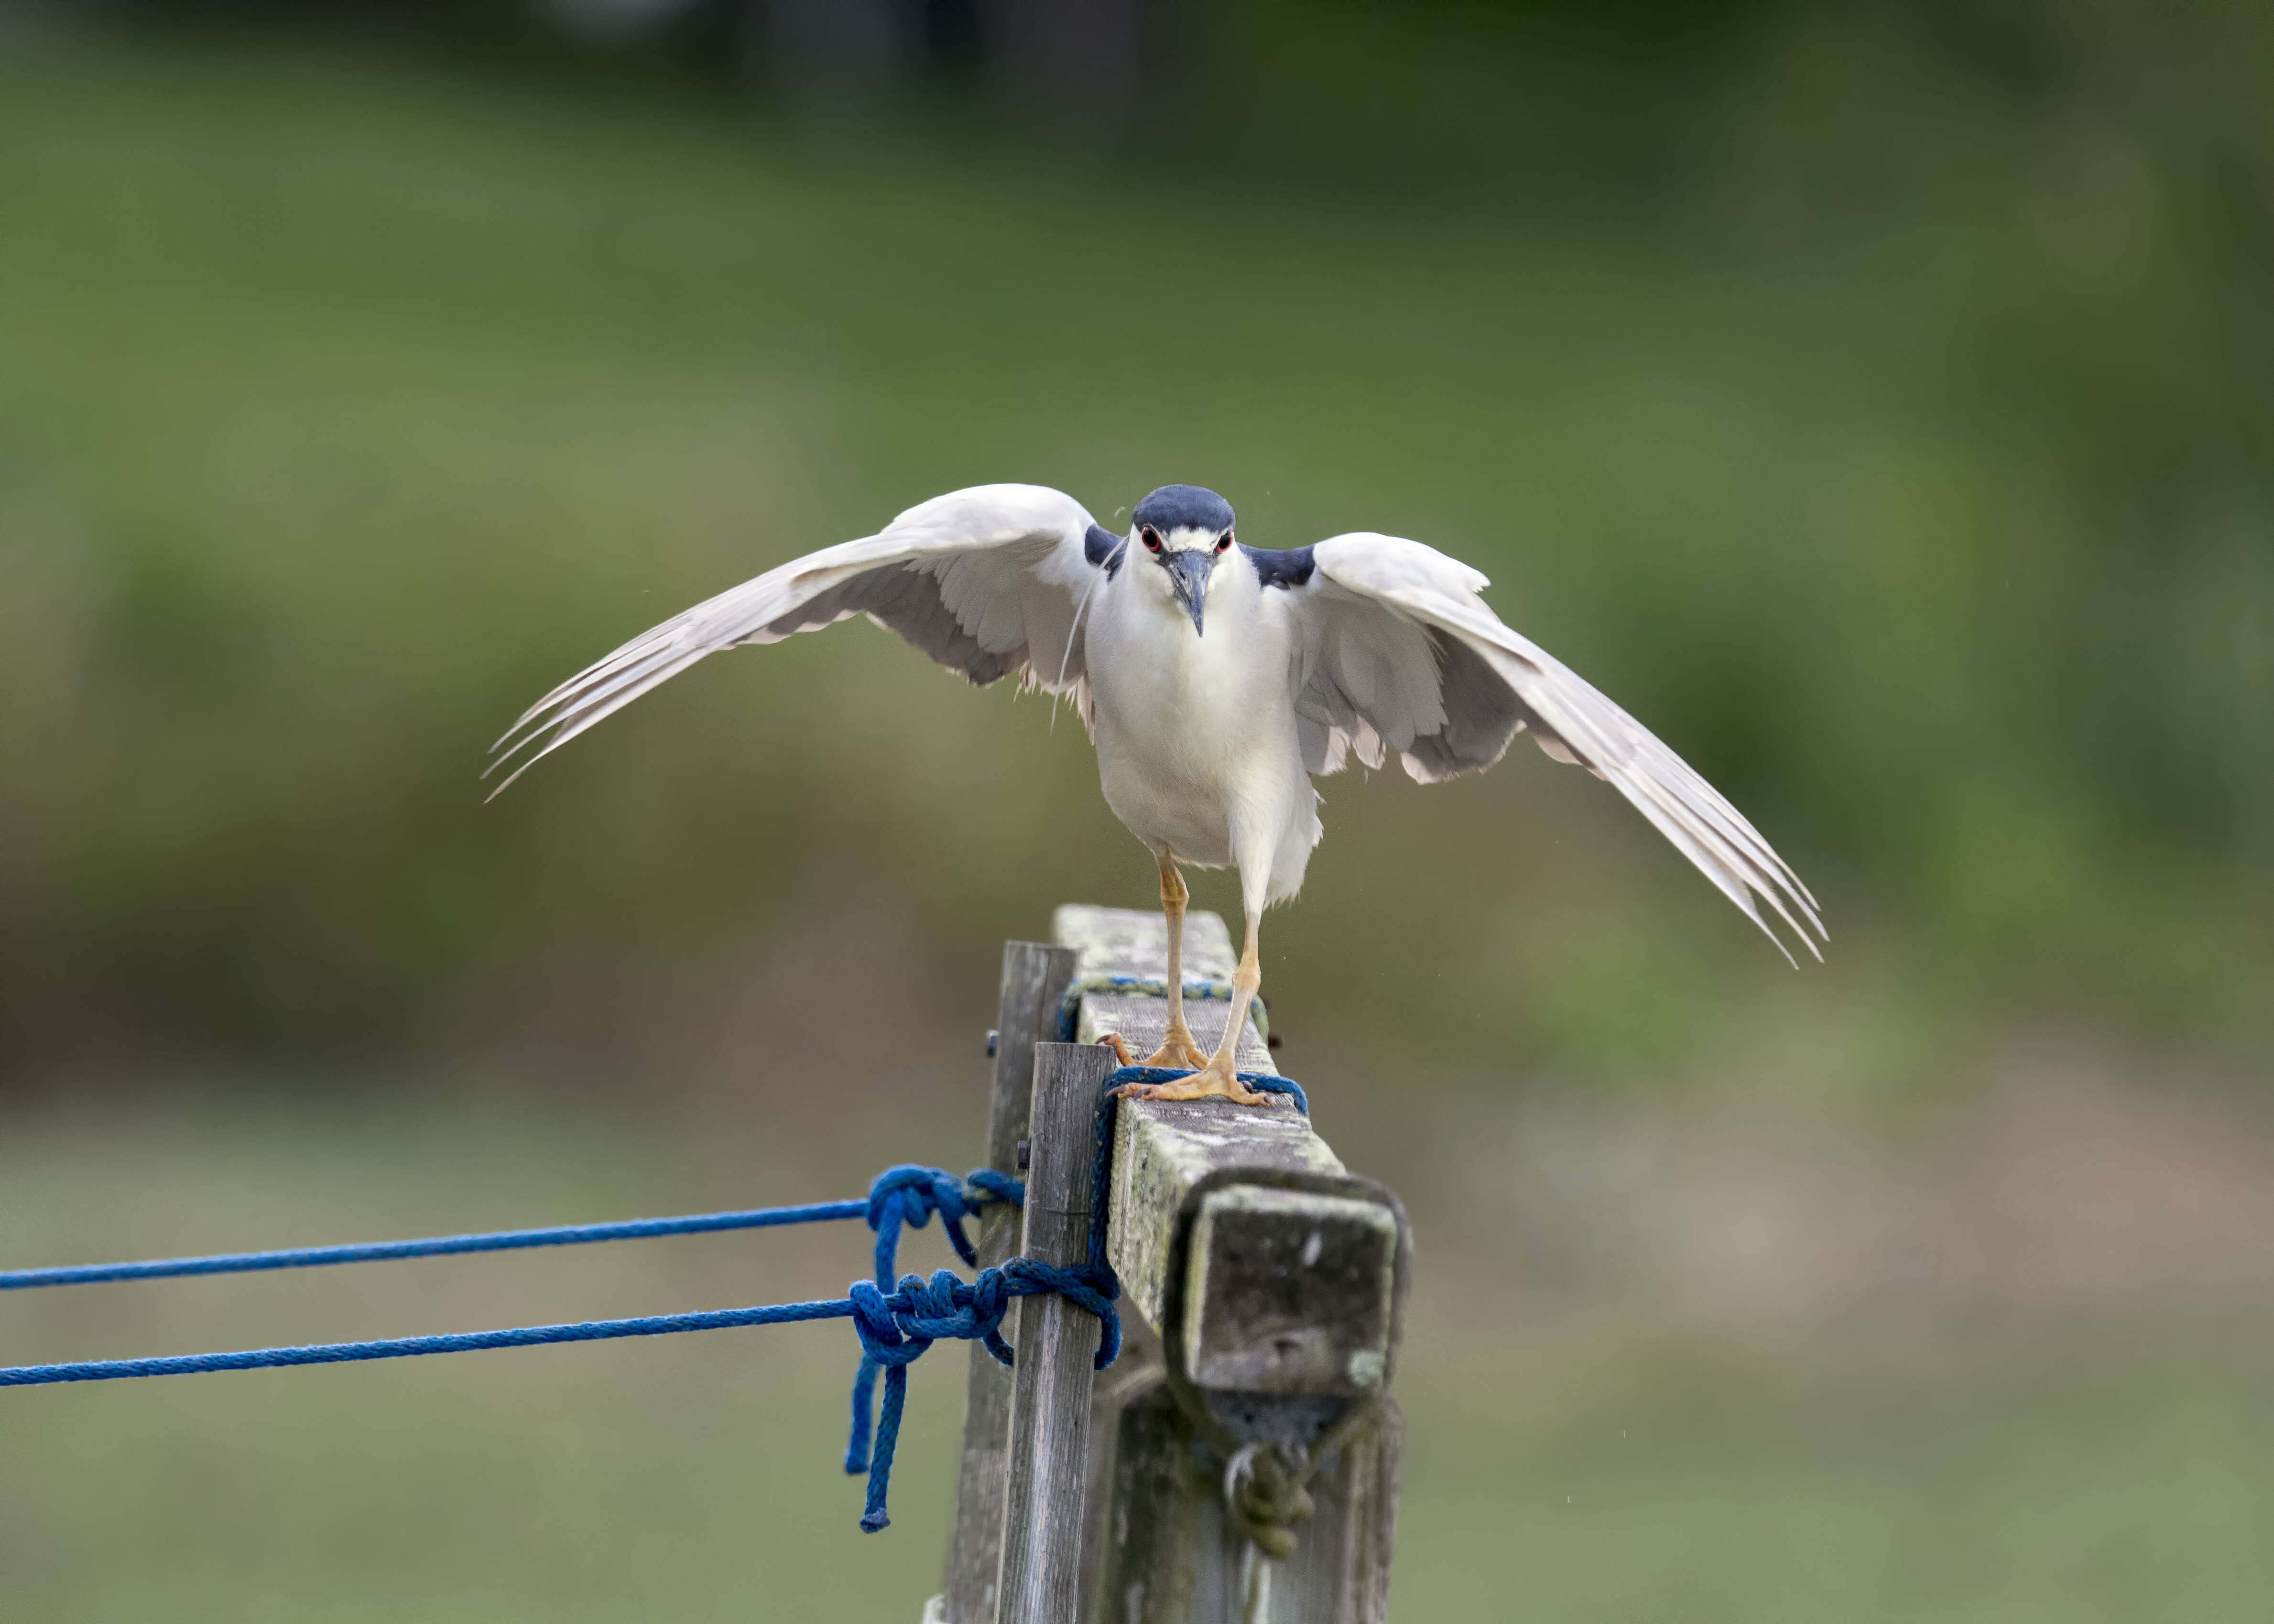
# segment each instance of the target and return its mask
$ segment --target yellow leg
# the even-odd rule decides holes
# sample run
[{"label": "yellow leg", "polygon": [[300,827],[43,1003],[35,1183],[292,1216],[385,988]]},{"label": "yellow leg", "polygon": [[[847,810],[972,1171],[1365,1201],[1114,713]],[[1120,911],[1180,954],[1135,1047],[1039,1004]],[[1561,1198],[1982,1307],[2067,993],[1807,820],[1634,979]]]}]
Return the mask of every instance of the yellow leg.
[{"label": "yellow leg", "polygon": [[1224,1097],[1244,1105],[1267,1104],[1272,1096],[1248,1087],[1237,1078],[1234,1057],[1246,1024],[1250,1003],[1260,988],[1259,917],[1252,913],[1246,917],[1245,947],[1232,981],[1232,996],[1225,1032],[1217,1050],[1200,1069],[1185,1077],[1159,1084],[1129,1084],[1116,1091],[1126,1096],[1171,1100]]},{"label": "yellow leg", "polygon": [[1148,1066],[1193,1070],[1206,1065],[1209,1056],[1198,1045],[1186,1024],[1183,1010],[1181,955],[1182,936],[1188,892],[1172,856],[1164,853],[1159,859],[1161,902],[1167,927],[1167,971],[1168,1026],[1162,1047],[1141,1064]]}]

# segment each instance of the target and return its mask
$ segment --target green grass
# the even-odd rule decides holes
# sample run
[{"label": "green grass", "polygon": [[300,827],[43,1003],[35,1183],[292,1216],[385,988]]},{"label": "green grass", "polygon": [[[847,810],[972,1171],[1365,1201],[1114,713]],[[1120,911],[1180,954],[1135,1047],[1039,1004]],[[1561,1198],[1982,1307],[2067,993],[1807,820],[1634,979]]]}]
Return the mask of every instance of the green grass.
[{"label": "green grass", "polygon": [[2263,1381],[2180,1367],[2093,1369],[2094,1361],[1930,1378],[1868,1361],[1813,1380],[1755,1369],[1715,1381],[1691,1351],[1684,1366],[1597,1391],[1578,1413],[1524,1428],[1494,1417],[1485,1395],[1472,1399],[1473,1428],[1457,1426],[1418,1398],[1408,1486],[1401,1508],[1397,1601],[1408,1618],[1505,1616],[1595,1621],[1688,1620],[2122,1620],[2143,1618],[2241,1620],[2263,1603],[2274,1568],[2255,1536],[2274,1492],[2264,1455],[2274,1415]]},{"label": "green grass", "polygon": [[[1430,1235],[1401,1390],[1409,1421],[1395,1605],[1404,1620],[1757,1620],[2240,1623],[2261,1613],[2274,1573],[2262,1533],[2274,1510],[2274,1387],[2262,1362],[2166,1341],[2159,1350],[1982,1332],[1954,1339],[1959,1358],[1736,1357],[1637,1327],[1567,1352],[1489,1311],[1480,1348],[1446,1335],[1464,1281]],[[858,1533],[861,1483],[837,1470],[853,1339],[825,1325],[349,1367],[16,1391],[0,1409],[0,1604],[10,1617],[49,1620],[547,1620],[816,1618],[906,1624],[937,1583],[960,1410],[962,1350],[948,1347],[917,1368],[888,1533]],[[197,1108],[17,1114],[0,1158],[11,1215],[9,1259],[86,1258],[817,1196],[860,1187],[859,1150],[671,1132],[573,1110],[241,1109],[212,1100]],[[862,1265],[866,1232],[832,1229],[243,1279],[42,1292],[0,1302],[0,1337],[10,1362],[404,1333],[832,1294]]]}]

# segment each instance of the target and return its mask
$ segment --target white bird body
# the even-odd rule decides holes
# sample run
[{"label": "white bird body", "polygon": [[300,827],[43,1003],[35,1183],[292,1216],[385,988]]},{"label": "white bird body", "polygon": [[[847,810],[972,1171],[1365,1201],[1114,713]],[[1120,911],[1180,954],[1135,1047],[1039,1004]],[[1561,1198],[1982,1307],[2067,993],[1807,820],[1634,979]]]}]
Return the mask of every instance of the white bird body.
[{"label": "white bird body", "polygon": [[[1107,804],[1157,859],[1170,943],[1170,1040],[1148,1064],[1195,1067],[1192,1076],[1145,1090],[1169,1098],[1216,1094],[1261,1103],[1231,1071],[1231,1056],[1260,974],[1256,937],[1263,910],[1296,894],[1321,831],[1312,778],[1337,772],[1352,756],[1377,768],[1392,754],[1423,784],[1491,766],[1525,730],[1555,759],[1583,765],[1611,784],[1790,957],[1756,902],[1764,898],[1811,952],[1824,931],[1807,889],[1748,822],[1680,758],[1607,697],[1499,620],[1483,600],[1484,575],[1420,542],[1359,531],[1283,553],[1236,545],[1230,504],[1199,486],[1163,486],[1137,504],[1127,535],[1106,533],[1073,499],[1043,486],[1001,485],[958,491],[909,509],[877,535],[820,550],[732,589],[646,632],[544,697],[499,742],[493,771],[534,746],[509,777],[712,651],[778,640],[862,613],[981,686],[1007,675],[1073,699],[1094,739]],[[1239,869],[1247,932],[1224,1038],[1211,1057],[1193,1044],[1181,1013],[1182,863]]]},{"label": "white bird body", "polygon": [[1205,592],[1206,635],[1198,635],[1159,571],[1123,568],[1099,586],[1085,625],[1091,720],[1103,796],[1118,819],[1156,854],[1204,868],[1239,867],[1246,903],[1254,910],[1295,895],[1321,829],[1316,812],[1319,797],[1304,766],[1290,679],[1301,650],[1283,594],[1267,593],[1252,570],[1215,570]]}]

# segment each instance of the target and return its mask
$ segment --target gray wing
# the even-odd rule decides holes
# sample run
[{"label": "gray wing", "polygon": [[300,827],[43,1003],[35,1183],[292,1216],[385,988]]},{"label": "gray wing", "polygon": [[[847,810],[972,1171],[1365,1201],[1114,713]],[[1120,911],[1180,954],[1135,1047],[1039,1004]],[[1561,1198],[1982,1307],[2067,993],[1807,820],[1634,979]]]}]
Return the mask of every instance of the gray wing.
[{"label": "gray wing", "polygon": [[1098,572],[1086,552],[1092,518],[1074,499],[1043,486],[998,484],[952,492],[910,508],[879,533],[810,553],[707,600],[644,633],[546,695],[493,748],[492,773],[516,761],[499,792],[538,759],[711,653],[738,645],[772,643],[863,613],[980,686],[1014,673],[1052,693],[1073,689],[1088,720],[1079,612]]},{"label": "gray wing", "polygon": [[1813,898],[1791,869],[1742,815],[1677,756],[1608,697],[1498,619],[1480,595],[1488,582],[1480,573],[1419,542],[1371,533],[1352,533],[1316,544],[1308,579],[1288,590],[1303,638],[1297,710],[1308,769],[1322,775],[1338,771],[1351,754],[1374,768],[1394,749],[1412,778],[1424,784],[1492,765],[1526,727],[1551,757],[1585,767],[1615,786],[1719,889],[1784,949],[1754,901],[1764,898],[1813,954],[1822,956],[1795,914],[1827,941]]}]

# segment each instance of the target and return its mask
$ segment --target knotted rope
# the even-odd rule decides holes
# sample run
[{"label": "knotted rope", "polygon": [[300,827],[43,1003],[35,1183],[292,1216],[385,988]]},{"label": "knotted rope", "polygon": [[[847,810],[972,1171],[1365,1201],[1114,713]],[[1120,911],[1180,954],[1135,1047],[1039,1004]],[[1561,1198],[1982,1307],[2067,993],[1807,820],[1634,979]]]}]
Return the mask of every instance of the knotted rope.
[{"label": "knotted rope", "polygon": [[[977,1340],[1005,1366],[1014,1364],[1014,1351],[1000,1336],[1000,1325],[1012,1299],[1050,1292],[1063,1296],[1100,1320],[1101,1336],[1093,1368],[1103,1369],[1118,1357],[1121,1337],[1115,1302],[1120,1288],[1111,1271],[1086,1264],[1063,1270],[1023,1257],[1011,1259],[1000,1268],[984,1268],[968,1286],[946,1269],[936,1271],[929,1282],[913,1274],[903,1276],[889,1296],[870,1282],[855,1282],[850,1289],[851,1316],[864,1354],[855,1391],[853,1442],[846,1458],[848,1474],[867,1470],[870,1480],[861,1528],[873,1533],[888,1526],[887,1493],[906,1396],[907,1369],[940,1339]],[[878,1368],[884,1374],[884,1395],[871,1451],[868,1436],[870,1402]]]},{"label": "knotted rope", "polygon": [[[1049,1292],[1062,1296],[1101,1320],[1101,1341],[1093,1368],[1103,1370],[1118,1357],[1122,1336],[1115,1307],[1120,1287],[1106,1257],[1116,1091],[1126,1083],[1159,1083],[1191,1074],[1179,1070],[1124,1066],[1109,1074],[1101,1085],[1094,1138],[1093,1196],[1086,1263],[1065,1270],[1018,1256],[965,1287],[950,1271],[937,1271],[929,1283],[914,1274],[901,1276],[893,1298],[883,1295],[891,1279],[900,1227],[921,1228],[937,1210],[959,1255],[973,1265],[977,1259],[959,1221],[983,1199],[1023,1202],[1023,1184],[1005,1175],[978,1169],[960,1184],[937,1170],[907,1165],[887,1170],[873,1184],[867,1218],[876,1231],[877,1282],[855,1282],[850,1294],[864,1357],[855,1379],[845,1469],[848,1475],[869,1473],[869,1495],[861,1526],[870,1532],[887,1527],[886,1495],[905,1402],[906,1370],[938,1339],[979,1340],[1001,1364],[1013,1365],[1013,1350],[999,1335],[1009,1297]],[[1298,1110],[1307,1116],[1307,1100],[1299,1083],[1272,1074],[1239,1073],[1252,1088],[1291,1097]],[[885,1311],[886,1305],[901,1300],[920,1305],[913,1318]],[[876,1387],[881,1372],[884,1390],[880,1406]]]},{"label": "knotted rope", "polygon": [[1337,1421],[1308,1446],[1267,1440],[1239,1444],[1201,1401],[1171,1375],[1171,1392],[1203,1440],[1226,1459],[1222,1492],[1228,1520],[1245,1539],[1239,1578],[1244,1624],[1261,1624],[1270,1613],[1271,1562],[1290,1560],[1298,1549],[1298,1527],[1313,1517],[1316,1505],[1309,1488],[1321,1470],[1379,1410],[1380,1399],[1371,1398],[1349,1404]]},{"label": "knotted rope", "polygon": [[[863,1352],[851,1393],[851,1421],[843,1466],[848,1475],[869,1473],[869,1493],[861,1526],[871,1532],[889,1525],[885,1502],[905,1402],[906,1370],[938,1339],[979,1340],[1000,1363],[1011,1365],[1013,1351],[1000,1337],[1000,1325],[1010,1301],[1016,1297],[1056,1291],[1100,1318],[1102,1328],[1097,1369],[1117,1357],[1121,1336],[1115,1309],[1119,1285],[1098,1255],[1080,1270],[1058,1270],[1024,1257],[1009,1259],[1000,1269],[984,1269],[969,1287],[947,1270],[937,1271],[929,1282],[915,1274],[904,1275],[892,1287],[901,1228],[922,1229],[936,1211],[958,1257],[976,1267],[977,1254],[960,1221],[981,1207],[996,1201],[1023,1204],[1023,1181],[990,1169],[976,1169],[960,1182],[939,1169],[906,1163],[888,1169],[874,1180],[864,1216],[875,1233],[875,1282],[855,1282],[850,1289],[854,1322]],[[881,1411],[876,1394],[879,1372],[885,1377]],[[895,1302],[911,1305],[906,1314],[893,1308]]]},{"label": "knotted rope", "polygon": [[[385,1359],[850,1318],[863,1353],[855,1385],[846,1470],[870,1477],[862,1528],[873,1532],[889,1525],[885,1498],[904,1407],[907,1368],[939,1340],[976,1340],[1005,1365],[1015,1357],[1000,1328],[1012,1300],[1045,1293],[1061,1296],[1101,1321],[1095,1369],[1111,1365],[1121,1348],[1118,1281],[1105,1258],[1115,1091],[1126,1084],[1164,1082],[1190,1073],[1168,1068],[1122,1067],[1103,1079],[1098,1106],[1092,1219],[1086,1262],[1065,1269],[1017,1256],[964,1283],[948,1270],[892,1278],[901,1229],[922,1228],[936,1213],[957,1256],[975,1267],[977,1255],[962,1222],[990,1203],[1022,1204],[1023,1181],[988,1169],[959,1179],[941,1169],[904,1163],[877,1176],[867,1199],[313,1248],[0,1271],[0,1289],[259,1271],[568,1244],[862,1218],[874,1229],[875,1280],[854,1282],[846,1298],[361,1342],[0,1368],[0,1387],[18,1387]],[[1282,1469],[1253,1454],[1239,1470],[1240,1525],[1260,1549],[1277,1549],[1269,1532],[1308,1515],[1307,1461]],[[1257,1090],[1285,1095],[1306,1116],[1307,1100],[1299,1084],[1274,1074],[1241,1072],[1240,1080]],[[1107,977],[1091,990],[1144,991],[1143,978]],[[1278,1485],[1289,1472],[1301,1474],[1293,1497]],[[885,1388],[880,1412],[874,1392],[881,1372]]]},{"label": "knotted rope", "polygon": [[[309,1267],[860,1218],[874,1228],[877,1282],[856,1282],[844,1298],[703,1312],[361,1342],[0,1368],[1,1387],[375,1360],[846,1318],[852,1320],[864,1355],[855,1386],[854,1442],[847,1470],[869,1471],[869,1492],[861,1526],[872,1531],[889,1525],[885,1500],[905,1395],[906,1368],[939,1339],[979,1340],[1005,1365],[1014,1357],[999,1329],[1011,1300],[1043,1292],[1062,1295],[1101,1320],[1099,1369],[1119,1353],[1118,1287],[1095,1238],[1092,1261],[1067,1270],[1015,1257],[965,1285],[948,1271],[892,1279],[901,1230],[923,1227],[936,1212],[957,1255],[975,1266],[976,1256],[962,1221],[991,1203],[1021,1203],[1023,1181],[990,1169],[978,1169],[960,1180],[939,1169],[902,1164],[878,1175],[866,1200],[297,1250],[0,1272],[0,1289]],[[885,1373],[885,1410],[872,1452],[867,1424],[878,1370]]]},{"label": "knotted rope", "polygon": [[1291,1557],[1297,1549],[1296,1525],[1309,1520],[1316,1508],[1307,1485],[1314,1474],[1302,1451],[1294,1453],[1274,1442],[1251,1442],[1235,1450],[1227,1462],[1222,1485],[1227,1512],[1237,1530],[1268,1557],[1283,1560]]}]

